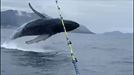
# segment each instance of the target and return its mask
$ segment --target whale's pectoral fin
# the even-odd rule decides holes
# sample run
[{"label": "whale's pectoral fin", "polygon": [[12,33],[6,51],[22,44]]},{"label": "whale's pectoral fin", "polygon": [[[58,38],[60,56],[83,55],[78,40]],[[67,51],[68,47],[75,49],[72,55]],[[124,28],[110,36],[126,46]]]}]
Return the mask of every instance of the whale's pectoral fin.
[{"label": "whale's pectoral fin", "polygon": [[26,44],[30,44],[37,43],[43,40],[45,40],[51,36],[52,35],[46,34],[42,35],[40,35],[33,39],[28,41],[25,41]]}]

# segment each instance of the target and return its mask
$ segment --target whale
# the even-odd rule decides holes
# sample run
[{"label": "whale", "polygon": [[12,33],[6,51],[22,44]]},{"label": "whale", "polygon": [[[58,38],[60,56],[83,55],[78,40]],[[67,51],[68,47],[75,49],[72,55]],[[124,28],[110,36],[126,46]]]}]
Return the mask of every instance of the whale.
[{"label": "whale", "polygon": [[[34,9],[30,3],[29,2],[29,6],[34,13],[40,17],[40,18],[27,23],[22,26],[19,27],[14,34],[12,38],[12,39],[16,39],[26,36],[36,36],[34,35],[38,36],[33,39],[26,41],[25,42],[26,44],[30,44],[39,42],[43,40],[45,40],[55,34],[62,32],[64,32],[64,30],[61,20],[58,18],[52,18],[44,15]],[[80,25],[77,23],[73,21],[69,20],[63,20],[64,22],[65,27],[67,32],[70,31],[71,31],[79,27]]]}]

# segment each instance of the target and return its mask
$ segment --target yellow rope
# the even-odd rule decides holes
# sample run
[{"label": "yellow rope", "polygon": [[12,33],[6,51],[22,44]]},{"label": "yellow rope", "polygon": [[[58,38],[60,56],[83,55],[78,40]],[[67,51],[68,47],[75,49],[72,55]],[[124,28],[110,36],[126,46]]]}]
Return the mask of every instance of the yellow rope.
[{"label": "yellow rope", "polygon": [[[57,0],[56,0],[56,4],[59,11],[59,14],[63,28],[64,30],[64,34],[66,39],[68,43],[71,42],[68,37],[68,36],[64,22],[63,17],[61,15],[60,6],[59,8],[58,4]],[[75,58],[72,45],[70,44],[68,44],[68,46],[70,50],[72,59],[75,60]]]},{"label": "yellow rope", "polygon": [[72,62],[74,66],[76,74],[76,75],[80,75],[77,65],[77,58],[75,58],[73,50],[72,44],[68,37],[68,36],[64,22],[63,17],[61,15],[60,7],[58,5],[58,1],[56,0],[56,4],[59,11],[59,14],[61,21],[64,31],[64,34],[68,44],[69,49],[71,54]]}]

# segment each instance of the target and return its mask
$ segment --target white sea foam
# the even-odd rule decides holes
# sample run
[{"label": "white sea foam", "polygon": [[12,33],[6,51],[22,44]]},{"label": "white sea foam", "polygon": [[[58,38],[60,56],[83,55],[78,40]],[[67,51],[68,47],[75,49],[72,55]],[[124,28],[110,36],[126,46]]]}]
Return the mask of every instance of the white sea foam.
[{"label": "white sea foam", "polygon": [[[41,52],[52,52],[56,50],[50,49],[44,49],[42,44],[41,46],[39,43],[31,44],[30,45],[26,44],[25,43],[26,40],[29,40],[29,37],[23,37],[23,38],[15,40],[9,40],[5,42],[0,46],[7,49],[15,49],[24,51],[28,51]],[[34,38],[35,36],[34,37],[30,37],[30,38]]]}]

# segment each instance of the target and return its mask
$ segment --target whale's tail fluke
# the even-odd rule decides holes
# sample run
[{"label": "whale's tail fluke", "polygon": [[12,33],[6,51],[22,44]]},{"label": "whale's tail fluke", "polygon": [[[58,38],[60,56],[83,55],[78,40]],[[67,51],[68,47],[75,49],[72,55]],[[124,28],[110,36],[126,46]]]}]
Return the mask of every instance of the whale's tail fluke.
[{"label": "whale's tail fluke", "polygon": [[29,6],[33,12],[41,18],[49,18],[45,16],[39,12],[34,9],[30,3],[28,3]]}]

